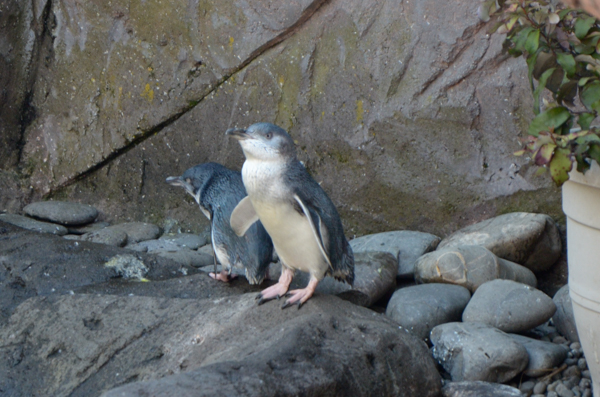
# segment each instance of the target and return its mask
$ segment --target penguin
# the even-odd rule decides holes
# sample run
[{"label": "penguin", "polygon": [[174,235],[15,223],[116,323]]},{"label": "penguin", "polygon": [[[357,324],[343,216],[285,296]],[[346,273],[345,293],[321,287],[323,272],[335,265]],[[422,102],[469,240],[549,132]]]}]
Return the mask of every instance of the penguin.
[{"label": "penguin", "polygon": [[267,270],[272,258],[273,246],[270,238],[260,221],[253,225],[244,236],[239,236],[234,233],[230,225],[230,218],[233,210],[239,202],[247,196],[240,173],[229,169],[220,164],[211,162],[198,165],[188,169],[180,176],[169,177],[165,181],[171,185],[183,187],[197,202],[202,212],[211,222],[211,239],[215,257],[222,265],[222,271],[217,275],[215,261],[215,272],[208,274],[214,279],[227,282],[234,278],[231,274],[232,266],[245,268],[245,274],[250,284],[260,284],[266,276]]},{"label": "penguin", "polygon": [[[282,263],[282,272],[278,283],[262,291],[257,297],[259,304],[285,295],[288,299],[283,303],[282,309],[295,304],[300,308],[313,294],[319,282],[327,275],[352,285],[354,280],[354,259],[352,250],[344,234],[340,217],[335,206],[321,187],[309,174],[297,157],[294,142],[284,129],[269,123],[256,123],[245,129],[228,129],[225,134],[239,141],[246,159],[242,168],[242,178],[248,194],[235,208],[231,216],[231,226],[237,235],[243,235],[254,222],[260,221],[272,239],[275,249]],[[288,291],[296,269],[310,274],[310,280],[306,288]]]}]

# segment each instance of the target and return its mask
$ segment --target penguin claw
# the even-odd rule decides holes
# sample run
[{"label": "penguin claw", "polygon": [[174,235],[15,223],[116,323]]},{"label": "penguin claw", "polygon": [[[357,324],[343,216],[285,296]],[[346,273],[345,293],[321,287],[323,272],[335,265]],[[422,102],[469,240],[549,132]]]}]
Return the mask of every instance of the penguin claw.
[{"label": "penguin claw", "polygon": [[282,310],[286,308],[291,306],[296,305],[298,310],[301,308],[302,304],[302,302],[300,301],[294,302],[290,302],[288,299],[281,307]]}]

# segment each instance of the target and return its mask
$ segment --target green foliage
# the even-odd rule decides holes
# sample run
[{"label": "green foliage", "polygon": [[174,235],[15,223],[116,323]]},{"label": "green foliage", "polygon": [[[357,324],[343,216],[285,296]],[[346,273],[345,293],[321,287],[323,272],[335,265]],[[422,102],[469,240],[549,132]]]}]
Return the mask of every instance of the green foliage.
[{"label": "green foliage", "polygon": [[[528,66],[528,74],[534,97],[534,111],[536,115],[529,127],[529,134],[524,149],[514,154],[521,155],[529,153],[536,164],[550,171],[551,177],[559,186],[568,179],[568,173],[575,165],[580,172],[588,171],[592,160],[600,161],[600,129],[598,123],[594,123],[600,112],[600,21],[579,10],[567,8],[559,2],[519,0],[487,0],[481,3],[479,11],[480,18],[485,21],[495,19],[492,31],[506,34],[504,47],[511,56],[525,58]],[[552,97],[550,101],[543,100],[545,88],[551,91]],[[580,127],[572,128],[576,124]]]}]

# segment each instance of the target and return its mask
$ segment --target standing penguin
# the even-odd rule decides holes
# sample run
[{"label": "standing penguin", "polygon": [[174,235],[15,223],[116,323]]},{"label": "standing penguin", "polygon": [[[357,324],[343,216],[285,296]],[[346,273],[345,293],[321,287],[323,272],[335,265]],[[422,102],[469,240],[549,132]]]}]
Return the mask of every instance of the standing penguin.
[{"label": "standing penguin", "polygon": [[[296,303],[299,307],[312,296],[318,283],[327,274],[352,285],[354,278],[354,260],[351,248],[345,236],[339,215],[334,205],[320,186],[309,174],[297,158],[294,142],[286,131],[270,123],[256,123],[245,129],[229,129],[226,134],[238,140],[246,158],[242,171],[242,178],[248,194],[237,206],[232,213],[231,226],[238,235],[243,235],[254,222],[260,220],[271,237],[275,248],[282,263],[282,272],[278,283],[262,291],[258,297],[259,303],[285,295],[291,297],[283,304],[282,309]],[[306,288],[287,292],[296,269],[310,273],[310,281]]]},{"label": "standing penguin", "polygon": [[166,178],[166,182],[174,186],[181,186],[192,196],[199,205],[201,210],[211,223],[211,239],[215,256],[222,265],[222,271],[218,274],[210,273],[211,277],[228,283],[231,278],[231,266],[245,268],[246,277],[250,284],[260,284],[263,280],[272,258],[273,245],[269,236],[260,222],[252,226],[245,235],[240,237],[233,232],[230,225],[230,218],[233,210],[240,201],[246,197],[246,193],[240,173],[230,170],[219,164],[211,162],[195,166],[185,171],[182,176]]}]

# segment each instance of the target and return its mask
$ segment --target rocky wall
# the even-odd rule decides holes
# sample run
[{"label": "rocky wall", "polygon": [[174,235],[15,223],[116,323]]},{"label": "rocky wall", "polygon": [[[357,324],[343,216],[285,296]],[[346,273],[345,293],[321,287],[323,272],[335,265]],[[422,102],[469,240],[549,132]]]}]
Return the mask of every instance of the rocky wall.
[{"label": "rocky wall", "polygon": [[22,128],[22,149],[16,155],[22,186],[32,189],[22,201],[41,197],[74,200],[96,205],[107,219],[179,222],[184,229],[197,230],[207,226],[195,203],[164,182],[166,176],[179,175],[188,167],[211,160],[239,170],[244,159],[237,143],[226,140],[225,129],[261,121],[271,121],[288,130],[297,144],[300,158],[337,204],[349,236],[394,229],[419,230],[443,235],[466,224],[511,211],[546,212],[561,221],[560,193],[547,178],[537,178],[527,160],[513,156],[531,117],[531,95],[524,60],[508,58],[502,53],[502,36],[487,34],[489,26],[477,19],[477,3],[462,1],[378,1],[340,0],[290,1],[233,0],[221,1],[183,0],[112,1],[36,0],[31,6],[47,28],[38,38],[40,54],[29,104],[35,117]]}]

